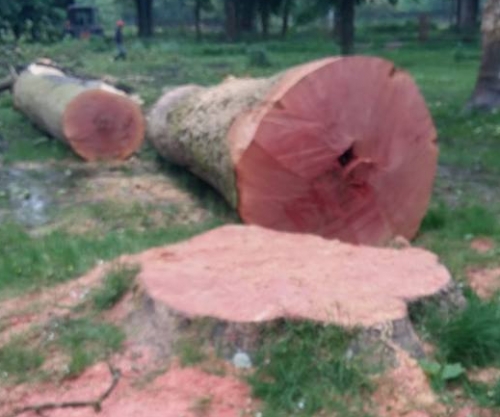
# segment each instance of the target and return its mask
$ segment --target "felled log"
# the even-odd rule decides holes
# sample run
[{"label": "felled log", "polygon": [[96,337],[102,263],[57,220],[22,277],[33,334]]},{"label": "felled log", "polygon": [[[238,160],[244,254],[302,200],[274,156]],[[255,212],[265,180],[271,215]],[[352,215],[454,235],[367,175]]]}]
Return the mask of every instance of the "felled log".
[{"label": "felled log", "polygon": [[428,204],[437,164],[436,132],[423,98],[409,75],[383,59],[367,57],[350,57],[325,59],[298,66],[268,79],[230,79],[215,87],[183,86],[167,92],[153,107],[148,117],[148,137],[161,155],[173,162],[185,166],[215,187],[239,213],[245,222],[285,231],[306,232],[357,243],[382,244],[398,234],[410,239],[415,235]]},{"label": "felled log", "polygon": [[144,138],[144,122],[140,107],[121,91],[100,81],[84,80],[68,76],[56,68],[32,63],[19,75],[13,87],[14,105],[38,127],[52,136],[68,144],[79,156],[88,161],[103,160],[117,160],[126,159],[138,149]]}]

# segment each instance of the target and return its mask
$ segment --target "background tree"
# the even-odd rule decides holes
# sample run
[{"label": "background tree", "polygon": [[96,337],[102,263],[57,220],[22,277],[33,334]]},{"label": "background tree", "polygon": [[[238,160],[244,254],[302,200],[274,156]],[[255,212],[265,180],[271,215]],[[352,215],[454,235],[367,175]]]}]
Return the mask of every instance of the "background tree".
[{"label": "background tree", "polygon": [[193,12],[195,27],[196,37],[197,41],[200,41],[202,37],[201,24],[201,15],[203,11],[209,11],[213,10],[213,4],[211,0],[193,0]]},{"label": "background tree", "polygon": [[483,10],[482,25],[482,59],[474,92],[468,103],[468,108],[482,110],[491,110],[500,107],[500,1],[496,0],[487,0]]},{"label": "background tree", "polygon": [[151,37],[154,31],[153,12],[153,0],[134,0],[135,4],[138,33],[138,37]]},{"label": "background tree", "polygon": [[475,31],[478,20],[480,1],[478,0],[457,0],[457,27],[459,31],[466,34],[470,34]]},{"label": "background tree", "polygon": [[65,18],[67,6],[74,2],[70,0],[0,0],[0,25],[6,30],[11,32],[16,40],[19,40],[21,36],[28,34],[33,41],[39,41],[43,39],[53,39],[59,36],[62,31],[62,24]]}]

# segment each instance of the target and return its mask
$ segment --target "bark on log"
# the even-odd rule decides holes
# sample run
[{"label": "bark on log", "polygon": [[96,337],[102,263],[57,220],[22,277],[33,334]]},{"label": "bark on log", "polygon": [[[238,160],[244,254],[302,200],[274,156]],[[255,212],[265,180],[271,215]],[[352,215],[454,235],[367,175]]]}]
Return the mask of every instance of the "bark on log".
[{"label": "bark on log", "polygon": [[324,59],[296,67],[268,79],[230,79],[216,87],[183,86],[166,93],[155,105],[149,115],[148,136],[161,155],[173,162],[185,166],[218,189],[246,222],[280,230],[306,232],[357,243],[383,244],[396,235],[413,238],[428,205],[437,163],[436,131],[422,96],[409,75],[396,69],[391,62],[376,58],[350,57]]},{"label": "bark on log", "polygon": [[79,156],[88,161],[101,160],[117,160],[126,159],[138,149],[144,138],[145,127],[140,107],[121,91],[100,81],[83,80],[67,76],[58,69],[35,64],[30,66],[20,74],[14,85],[13,91],[15,107],[23,113],[38,127],[52,136],[67,143]]}]

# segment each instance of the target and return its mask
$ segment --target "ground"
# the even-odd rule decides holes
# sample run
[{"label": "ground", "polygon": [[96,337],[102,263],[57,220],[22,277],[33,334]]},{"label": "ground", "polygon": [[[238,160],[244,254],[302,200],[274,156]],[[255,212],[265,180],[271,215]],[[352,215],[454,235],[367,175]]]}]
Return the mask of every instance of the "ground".
[{"label": "ground", "polygon": [[[235,215],[214,191],[183,170],[161,161],[147,143],[130,161],[114,164],[84,164],[65,147],[32,127],[13,107],[9,94],[0,95],[0,415],[12,410],[12,402],[67,401],[95,399],[108,388],[111,377],[106,361],[121,369],[123,373],[115,392],[103,404],[103,414],[138,415],[138,410],[117,408],[119,396],[125,405],[144,401],[143,415],[152,415],[160,409],[168,416],[239,416],[239,409],[251,416],[316,415],[362,416],[364,412],[383,417],[492,416],[500,414],[500,355],[500,333],[493,325],[499,321],[500,249],[500,114],[467,114],[461,111],[475,83],[480,54],[479,40],[463,45],[451,31],[433,32],[428,44],[419,44],[413,31],[377,28],[360,28],[358,40],[360,53],[387,57],[411,73],[422,90],[438,128],[440,151],[439,171],[429,211],[414,244],[436,252],[463,289],[472,306],[436,326],[432,308],[419,313],[418,335],[428,344],[429,363],[423,364],[402,356],[402,367],[364,382],[356,379],[355,367],[325,356],[318,340],[329,340],[323,329],[291,327],[273,338],[264,360],[254,362],[261,371],[253,378],[186,343],[167,361],[128,343],[122,323],[130,293],[106,309],[92,304],[106,274],[100,269],[91,276],[84,273],[121,255],[181,240],[224,223],[239,222]],[[185,37],[167,36],[146,42],[128,38],[129,60],[112,62],[113,46],[103,41],[66,41],[52,45],[22,43],[16,47],[3,44],[0,64],[22,64],[41,56],[49,57],[74,71],[86,74],[113,76],[142,95],[146,110],[165,88],[186,83],[213,84],[229,76],[267,76],[295,64],[337,53],[326,34],[297,33],[288,41],[276,40],[252,45],[223,43],[210,39],[199,45]],[[300,371],[305,358],[321,357],[313,371],[276,373],[266,360]],[[324,391],[321,371],[330,376],[333,369],[349,370],[352,379],[333,380],[335,389]],[[262,50],[271,66],[252,66],[249,50]],[[285,389],[282,396],[265,385],[268,377]],[[118,277],[107,290],[108,298],[121,286]],[[72,411],[86,416],[94,413],[91,407]],[[44,411],[44,415],[68,415],[68,411]],[[309,345],[298,343],[305,335],[312,340]],[[116,276],[129,271],[120,265]],[[374,407],[359,405],[369,403],[373,393]],[[179,386],[190,386],[183,392],[176,390]],[[135,401],[139,392],[147,398]],[[400,400],[414,397],[415,403]],[[281,341],[289,346],[284,352]]]}]

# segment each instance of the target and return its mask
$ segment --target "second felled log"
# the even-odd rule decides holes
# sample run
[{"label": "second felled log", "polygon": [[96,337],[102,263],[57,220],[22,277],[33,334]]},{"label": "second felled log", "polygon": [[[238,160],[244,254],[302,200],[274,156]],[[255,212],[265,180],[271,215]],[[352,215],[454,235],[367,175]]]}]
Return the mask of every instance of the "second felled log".
[{"label": "second felled log", "polygon": [[120,160],[125,159],[135,152],[143,142],[145,126],[140,106],[118,89],[99,81],[83,80],[68,76],[58,69],[42,65],[32,64],[25,69],[16,80],[13,87],[14,105],[38,127],[52,136],[67,143],[80,156],[87,161],[104,160]]},{"label": "second felled log", "polygon": [[267,79],[229,79],[216,87],[183,86],[167,92],[150,111],[148,122],[148,136],[161,155],[178,164],[184,165],[218,189],[237,210],[245,222],[279,230],[312,233],[356,243],[383,244],[395,236],[414,237],[427,208],[437,165],[436,132],[423,98],[411,77],[386,60],[368,57],[349,57],[324,59],[299,66]]}]

